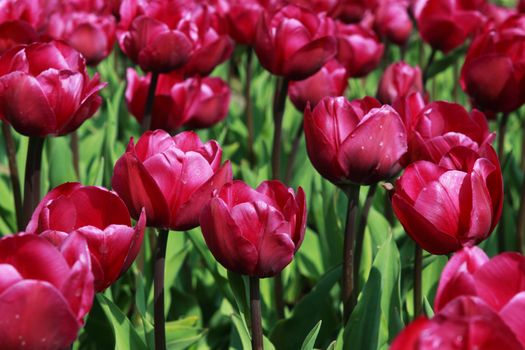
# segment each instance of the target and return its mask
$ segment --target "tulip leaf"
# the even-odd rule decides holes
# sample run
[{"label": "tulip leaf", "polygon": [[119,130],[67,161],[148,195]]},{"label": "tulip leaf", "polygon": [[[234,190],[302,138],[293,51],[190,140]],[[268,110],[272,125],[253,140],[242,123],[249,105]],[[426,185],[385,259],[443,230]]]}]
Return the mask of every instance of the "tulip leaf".
[{"label": "tulip leaf", "polygon": [[330,292],[340,278],[342,270],[340,266],[331,270],[324,275],[310,293],[307,294],[295,307],[291,316],[284,320],[279,321],[272,332],[270,337],[278,349],[299,349],[303,341],[307,335],[308,330],[313,328],[319,320],[323,319],[323,317],[328,318],[327,313],[332,307]]},{"label": "tulip leaf", "polygon": [[241,314],[246,315],[249,313],[249,293],[248,288],[246,288],[247,284],[244,277],[234,272],[228,271],[228,279],[239,310]]},{"label": "tulip leaf", "polygon": [[166,346],[168,350],[178,350],[185,349],[196,343],[205,336],[206,332],[207,331],[195,326],[199,318],[191,316],[181,320],[166,322]]},{"label": "tulip leaf", "polygon": [[391,235],[380,248],[374,260],[369,276],[355,308],[345,328],[344,337],[344,348],[368,350],[376,350],[382,348],[388,340],[398,333],[400,307],[399,286],[400,268],[399,253]]},{"label": "tulip leaf", "polygon": [[[426,75],[426,79],[429,79],[435,76],[444,71],[454,64],[457,61],[464,56],[468,49],[467,44],[461,47],[446,55],[442,58],[433,62],[428,69]],[[458,84],[458,81],[453,83]]]},{"label": "tulip leaf", "polygon": [[315,343],[321,327],[322,323],[321,319],[309,333],[305,339],[301,347],[301,350],[314,350]]},{"label": "tulip leaf", "polygon": [[97,294],[96,298],[109,321],[113,329],[115,340],[115,350],[147,350],[146,346],[134,328],[129,320],[116,305],[102,294]]},{"label": "tulip leaf", "polygon": [[58,137],[56,138],[48,138],[46,144],[46,151],[49,168],[48,179],[50,183],[50,187],[53,188],[66,182],[76,181],[78,180],[73,167],[73,161],[71,149],[67,138],[63,137]]},{"label": "tulip leaf", "polygon": [[[232,333],[230,343],[229,350],[238,350],[251,349],[251,338],[250,333],[246,324],[241,316],[237,314],[232,314],[231,318],[233,323],[235,332]],[[263,346],[265,350],[275,350],[274,346],[270,340],[267,337],[263,336]]]}]

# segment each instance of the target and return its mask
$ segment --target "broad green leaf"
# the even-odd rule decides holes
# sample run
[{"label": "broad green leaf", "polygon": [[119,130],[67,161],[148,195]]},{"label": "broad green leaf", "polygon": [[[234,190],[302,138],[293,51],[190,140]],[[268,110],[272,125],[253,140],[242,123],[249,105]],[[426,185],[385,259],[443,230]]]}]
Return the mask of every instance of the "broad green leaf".
[{"label": "broad green leaf", "polygon": [[[231,318],[234,325],[235,332],[233,332],[231,341],[229,349],[232,350],[247,350],[251,349],[251,337],[247,326],[240,315],[233,314]],[[263,337],[263,346],[265,350],[275,350],[275,348],[271,341],[264,336]]]},{"label": "broad green leaf", "polygon": [[137,333],[127,317],[122,312],[115,304],[102,294],[97,294],[96,298],[109,321],[113,329],[115,340],[115,350],[147,350],[144,342]]},{"label": "broad green leaf", "polygon": [[323,321],[319,321],[316,325],[308,334],[303,343],[301,347],[301,350],[314,350],[315,343],[321,327]]},{"label": "broad green leaf", "polygon": [[458,60],[463,57],[469,47],[465,45],[461,47],[448,54],[444,57],[438,60],[435,60],[431,65],[428,70],[426,78],[429,79],[444,71],[454,64]]},{"label": "broad green leaf", "polygon": [[187,318],[175,321],[167,322],[166,325],[166,345],[168,350],[178,350],[185,349],[196,343],[205,336],[206,332],[207,331],[195,326],[198,319],[197,317],[187,317]]}]

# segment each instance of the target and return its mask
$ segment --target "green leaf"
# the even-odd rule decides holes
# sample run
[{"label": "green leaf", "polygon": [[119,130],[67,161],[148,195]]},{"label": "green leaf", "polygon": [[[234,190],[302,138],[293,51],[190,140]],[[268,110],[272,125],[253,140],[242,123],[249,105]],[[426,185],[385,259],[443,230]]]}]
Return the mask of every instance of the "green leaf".
[{"label": "green leaf", "polygon": [[[247,326],[240,315],[236,314],[232,314],[232,321],[234,325],[235,331],[232,335],[230,346],[231,350],[235,349],[242,350],[247,349],[251,349],[251,337]],[[264,336],[263,337],[263,346],[265,350],[274,350],[275,348],[271,341]]]},{"label": "green leaf", "polygon": [[166,324],[166,347],[170,350],[178,350],[185,349],[196,343],[205,336],[206,332],[207,331],[195,326],[198,320],[197,317],[192,316],[180,320],[168,322]]},{"label": "green leaf", "polygon": [[97,294],[96,298],[109,321],[113,329],[115,337],[115,350],[145,350],[147,349],[143,341],[137,333],[127,317],[126,317],[116,305],[102,294]]},{"label": "green leaf", "polygon": [[429,79],[435,76],[444,71],[454,64],[458,60],[463,57],[466,52],[467,52],[468,46],[464,45],[451,53],[440,59],[433,62],[428,69],[426,76],[426,79]]},{"label": "green leaf", "polygon": [[305,339],[301,347],[301,350],[314,350],[315,342],[319,333],[319,331],[321,327],[322,321],[319,321],[316,325],[309,333]]},{"label": "green leaf", "polygon": [[330,292],[341,276],[341,268],[340,266],[326,273],[312,291],[305,296],[295,307],[291,316],[287,319],[278,322],[270,336],[274,344],[278,345],[278,349],[299,349],[303,341],[307,335],[307,331],[315,326],[315,325],[331,307],[331,301]]},{"label": "green leaf", "polygon": [[370,273],[359,300],[345,328],[344,337],[344,349],[376,350],[380,348],[392,337],[397,334],[400,316],[399,278],[400,274],[400,262],[399,253],[391,235],[381,247],[372,266]]}]

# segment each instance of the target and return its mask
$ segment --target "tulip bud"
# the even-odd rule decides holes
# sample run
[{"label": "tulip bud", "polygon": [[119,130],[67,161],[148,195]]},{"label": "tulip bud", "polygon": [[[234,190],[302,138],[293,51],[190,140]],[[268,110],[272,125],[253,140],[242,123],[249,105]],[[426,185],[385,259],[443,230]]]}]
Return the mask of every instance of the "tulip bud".
[{"label": "tulip bud", "polygon": [[399,61],[388,66],[384,72],[379,83],[377,94],[378,98],[382,103],[393,104],[398,99],[404,98],[413,93],[417,92],[424,93],[421,70],[418,66],[413,67],[403,61]]},{"label": "tulip bud", "polygon": [[131,60],[139,65],[143,70],[161,73],[168,72],[181,67],[188,61],[193,49],[192,40],[183,32],[178,27],[185,12],[181,4],[173,0],[167,0],[151,2],[139,2],[132,0],[123,0],[120,9],[121,20],[117,29],[117,37],[122,50]]},{"label": "tulip bud", "polygon": [[[410,324],[395,340],[389,350],[423,350],[439,348],[443,349],[490,350],[495,349],[522,350],[523,346],[518,339],[523,330],[513,330],[497,313],[492,310],[482,301],[476,298],[460,297],[451,302],[447,307],[430,320],[422,317]],[[521,327],[525,326],[521,321]]]},{"label": "tulip bud", "polygon": [[345,68],[335,60],[331,60],[318,72],[304,80],[290,82],[288,90],[288,94],[292,102],[299,111],[303,112],[308,103],[313,107],[326,96],[339,96],[343,95],[348,85],[348,80]]},{"label": "tulip bud", "polygon": [[426,161],[418,161],[409,165],[397,183],[392,200],[393,210],[408,234],[424,249],[434,254],[447,254],[455,251],[464,246],[471,246],[487,238],[493,230],[500,218],[503,199],[503,181],[498,159],[491,145],[485,144],[478,153],[467,147],[459,146],[452,148],[437,164]]},{"label": "tulip bud", "polygon": [[399,159],[407,151],[406,131],[402,121],[397,112],[388,106],[381,106],[377,100],[369,97],[351,102],[342,97],[326,97],[312,111],[308,106],[305,111],[304,123],[307,151],[313,165],[321,175],[337,185],[358,184],[372,184],[390,178],[401,169],[398,163]]},{"label": "tulip bud", "polygon": [[265,181],[255,190],[239,180],[226,185],[216,192],[211,200],[205,207],[200,216],[200,223],[205,240],[210,250],[219,263],[229,270],[242,274],[261,278],[274,276],[279,273],[291,262],[303,239],[306,226],[306,206],[304,193],[300,186],[296,194],[292,189],[285,187],[280,181]]},{"label": "tulip bud", "polygon": [[213,140],[203,144],[195,132],[182,132],[173,137],[161,130],[145,132],[136,144],[131,139],[125,154],[116,162],[112,179],[113,188],[125,202],[133,218],[138,218],[142,208],[145,208],[148,226],[184,231],[198,226],[200,212],[210,199],[214,190],[221,188],[224,184],[232,181],[232,172],[230,162],[226,162],[221,166],[222,151],[217,142]]},{"label": "tulip bud", "polygon": [[93,278],[90,267],[90,258],[86,243],[82,236],[77,234],[68,237],[58,249],[42,237],[29,234],[5,236],[0,241],[0,311],[0,343],[4,349],[34,349],[51,350],[67,348],[73,343],[84,322],[83,318],[91,308],[93,300]]},{"label": "tulip bud", "polygon": [[96,112],[102,101],[97,92],[106,85],[99,82],[98,74],[90,80],[85,67],[85,62],[80,54],[62,42],[52,42],[48,43],[38,43],[16,47],[3,54],[0,58],[0,113],[18,132],[27,136],[65,135],[77,129],[82,123]]},{"label": "tulip bud", "polygon": [[483,0],[464,1],[460,0],[415,0],[413,7],[413,11],[417,22],[417,26],[423,40],[433,47],[434,49],[439,50],[446,54],[464,43],[468,37],[481,27],[483,23],[483,16],[478,10],[482,8]]},{"label": "tulip bud", "polygon": [[485,144],[491,144],[495,138],[495,134],[490,132],[484,113],[474,110],[469,114],[464,107],[458,104],[441,101],[437,101],[429,104],[420,111],[415,119],[411,121],[412,125],[409,132],[408,145],[408,154],[402,159],[402,164],[406,165],[417,160],[427,160],[438,163],[443,155],[456,146],[462,146],[467,147],[476,152]]},{"label": "tulip bud", "polygon": [[[208,128],[221,121],[227,116],[230,99],[230,90],[227,84],[220,78],[198,77],[183,80],[177,72],[167,74],[161,74],[158,80],[153,107],[152,120],[152,128],[170,131],[175,131],[184,125],[196,128]],[[140,122],[142,122],[151,76],[139,77],[134,69],[128,68],[127,73],[127,87],[125,95],[128,110]]]},{"label": "tulip bud", "polygon": [[337,37],[338,47],[337,60],[346,67],[349,76],[354,77],[362,77],[367,75],[379,65],[384,51],[384,45],[380,43],[379,39],[373,31],[360,25],[352,24],[349,25],[338,23],[337,28]]},{"label": "tulip bud", "polygon": [[400,46],[404,46],[410,37],[413,27],[412,22],[408,13],[408,3],[404,3],[399,1],[386,1],[377,7],[375,14],[375,27],[379,35]]},{"label": "tulip bud", "polygon": [[40,234],[58,246],[72,233],[79,233],[86,239],[91,256],[92,268],[95,280],[95,292],[102,292],[119,278],[132,264],[139,252],[143,238],[146,218],[143,211],[135,228],[131,227],[131,223],[129,213],[123,201],[114,193],[103,188],[92,186],[83,186],[78,183],[66,183],[55,188],[45,196],[36,209],[26,229],[27,233]]},{"label": "tulip bud", "polygon": [[60,39],[65,41],[84,56],[88,65],[95,65],[108,56],[113,48],[115,37],[115,20],[113,16],[84,12],[56,12],[51,17],[50,23],[47,33],[55,39]]},{"label": "tulip bud", "polygon": [[317,16],[313,13],[293,5],[288,5],[271,15],[265,13],[259,20],[257,27],[255,42],[255,51],[262,66],[273,74],[286,77],[290,80],[303,80],[319,71],[326,62],[335,56],[337,48],[335,38],[325,33],[324,28],[323,18]]},{"label": "tulip bud", "polygon": [[[509,113],[520,107],[525,101],[525,53],[525,16],[517,16],[511,18],[495,28],[486,31],[474,40],[467,53],[461,73],[461,85],[464,91],[470,96],[477,107],[487,111]],[[486,73],[493,72],[493,74]]]},{"label": "tulip bud", "polygon": [[235,1],[231,1],[230,8],[226,11],[225,15],[228,22],[228,33],[238,44],[253,45],[255,38],[256,27],[259,19],[264,10],[263,6],[256,0],[237,0]]}]

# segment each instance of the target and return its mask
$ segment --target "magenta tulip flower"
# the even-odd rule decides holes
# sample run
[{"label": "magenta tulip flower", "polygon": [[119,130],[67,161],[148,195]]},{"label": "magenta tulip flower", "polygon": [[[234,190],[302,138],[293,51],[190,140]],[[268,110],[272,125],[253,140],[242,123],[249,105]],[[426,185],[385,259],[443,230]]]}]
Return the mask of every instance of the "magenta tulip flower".
[{"label": "magenta tulip flower", "polygon": [[0,56],[6,51],[16,46],[24,44],[29,44],[38,41],[38,36],[36,32],[32,26],[28,23],[24,21],[18,20],[11,21],[7,21],[0,23]]},{"label": "magenta tulip flower", "polygon": [[219,263],[229,270],[242,274],[261,278],[274,276],[279,273],[291,262],[303,239],[306,226],[306,206],[304,192],[300,187],[296,193],[278,181],[266,181],[259,185],[255,190],[239,180],[226,185],[214,195],[210,202],[203,210],[200,217],[200,223],[205,240],[210,250]]},{"label": "magenta tulip flower", "polygon": [[78,183],[65,183],[50,191],[42,200],[36,209],[26,229],[28,233],[40,234],[58,246],[73,233],[79,233],[86,239],[91,256],[92,268],[95,280],[95,288],[96,292],[102,292],[119,278],[131,265],[137,256],[142,244],[146,219],[144,212],[140,215],[136,228],[131,227],[130,215],[124,203],[116,194],[101,187],[89,186],[83,186]]},{"label": "magenta tulip flower", "polygon": [[503,179],[497,155],[491,146],[486,144],[477,152],[467,147],[459,146],[452,148],[437,164],[427,161],[418,161],[409,165],[396,184],[392,202],[395,213],[408,234],[424,249],[434,254],[447,254],[458,250],[464,246],[471,246],[487,238],[493,230],[501,215],[503,199]]},{"label": "magenta tulip flower", "polygon": [[293,5],[288,5],[273,14],[264,14],[259,20],[256,33],[255,44],[255,51],[263,67],[273,74],[285,77],[290,80],[302,80],[314,74],[321,69],[323,65],[335,55],[337,50],[335,38],[324,30],[323,18],[309,11]]},{"label": "magenta tulip flower", "polygon": [[73,234],[58,248],[43,238],[32,234],[22,234],[3,237],[0,241],[0,311],[0,343],[3,349],[29,349],[52,350],[67,348],[72,344],[84,322],[83,318],[91,309],[94,293],[89,252],[84,238],[78,234]]},{"label": "magenta tulip flower", "polygon": [[368,97],[364,99],[350,102],[343,97],[326,97],[312,110],[307,107],[305,111],[304,126],[308,155],[313,165],[321,175],[337,185],[360,184],[370,184],[393,177],[401,168],[398,162],[401,156],[405,154],[407,147],[406,130],[400,117],[396,111],[389,106],[383,106],[375,99]]},{"label": "magenta tulip flower", "polygon": [[25,46],[18,46],[4,53],[0,58],[0,114],[20,133],[28,136],[65,135],[77,129],[82,123],[96,112],[102,101],[98,93],[106,84],[99,82],[98,74],[92,79],[88,77],[84,60],[78,52],[61,42],[54,41],[49,43],[36,43]]},{"label": "magenta tulip flower", "polygon": [[405,98],[411,94],[417,92],[422,93],[424,92],[421,69],[417,66],[413,67],[403,61],[399,61],[390,65],[385,69],[378,86],[377,96],[380,101],[387,104],[394,104],[396,100]]},{"label": "magenta tulip flower", "polygon": [[197,227],[199,223],[199,215],[202,208],[211,198],[213,192],[219,189],[225,184],[232,181],[232,172],[230,162],[226,162],[221,166],[222,151],[217,142],[213,140],[203,144],[195,132],[182,132],[173,137],[161,130],[145,132],[135,146],[132,138],[125,153],[116,163],[112,180],[113,188],[125,202],[133,218],[138,218],[142,208],[145,208],[148,226],[163,228],[182,231]]},{"label": "magenta tulip flower", "polygon": [[381,37],[387,39],[391,42],[398,45],[403,46],[405,45],[410,37],[413,27],[412,21],[408,12],[409,1],[399,1],[385,0],[377,8],[375,12],[375,20],[374,27]]},{"label": "magenta tulip flower", "polygon": [[258,21],[264,10],[264,8],[258,0],[235,0],[233,1],[229,1],[229,8],[225,11],[225,15],[228,25],[228,33],[238,44],[253,45],[255,38],[256,28]]}]

